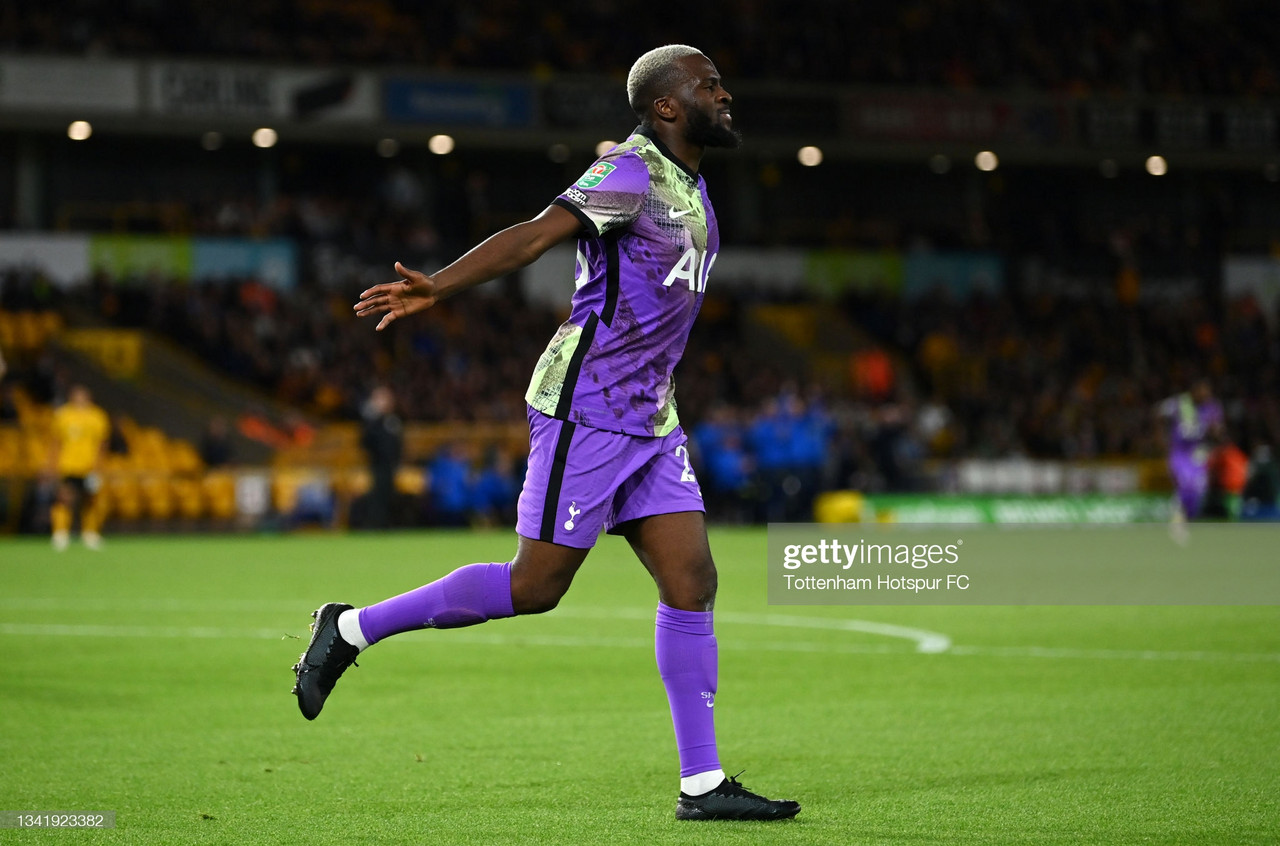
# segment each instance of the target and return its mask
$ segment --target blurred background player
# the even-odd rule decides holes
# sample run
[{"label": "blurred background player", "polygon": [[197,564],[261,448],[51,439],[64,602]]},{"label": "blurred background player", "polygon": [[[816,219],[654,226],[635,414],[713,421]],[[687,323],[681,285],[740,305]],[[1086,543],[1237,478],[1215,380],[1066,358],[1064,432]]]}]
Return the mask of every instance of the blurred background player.
[{"label": "blurred background player", "polygon": [[67,402],[55,410],[53,418],[53,441],[49,463],[50,474],[59,478],[55,502],[51,508],[52,544],[59,552],[68,548],[73,522],[73,510],[79,513],[81,537],[86,547],[96,550],[101,547],[100,529],[102,518],[97,501],[102,457],[107,445],[111,428],[108,415],[92,401],[90,393],[83,385],[75,385],[70,388]]},{"label": "blurred background player", "polygon": [[1158,415],[1167,423],[1169,459],[1169,468],[1175,484],[1175,522],[1196,519],[1201,515],[1209,485],[1209,459],[1215,445],[1222,440],[1224,433],[1222,405],[1213,397],[1208,381],[1201,379],[1194,384],[1191,390],[1165,399],[1158,405]]}]

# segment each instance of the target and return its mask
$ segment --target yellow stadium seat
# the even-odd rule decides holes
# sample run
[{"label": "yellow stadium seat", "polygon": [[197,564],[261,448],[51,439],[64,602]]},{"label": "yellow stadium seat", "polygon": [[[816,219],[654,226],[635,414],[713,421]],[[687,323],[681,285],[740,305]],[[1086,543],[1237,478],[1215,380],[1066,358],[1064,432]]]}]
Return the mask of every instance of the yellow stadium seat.
[{"label": "yellow stadium seat", "polygon": [[292,512],[297,503],[298,489],[302,483],[303,476],[299,471],[277,471],[274,475],[272,481],[272,504],[277,513],[286,514]]},{"label": "yellow stadium seat", "polygon": [[170,440],[167,445],[167,460],[171,472],[179,474],[196,474],[202,469],[202,462],[195,448],[190,442],[183,440]]},{"label": "yellow stadium seat", "polygon": [[423,494],[426,488],[425,472],[420,468],[411,466],[402,466],[398,469],[395,479],[395,489],[401,493],[416,496]]},{"label": "yellow stadium seat", "polygon": [[112,474],[131,473],[135,468],[135,464],[131,455],[124,455],[112,453],[105,456],[103,460],[103,469],[105,473]]},{"label": "yellow stadium seat", "polygon": [[198,480],[189,478],[177,478],[172,481],[172,493],[177,511],[181,517],[190,520],[197,520],[203,516],[205,509],[205,500],[201,484]]},{"label": "yellow stadium seat", "polygon": [[233,475],[225,471],[209,472],[202,481],[202,488],[207,504],[209,516],[217,520],[230,520],[235,517],[236,509],[235,479]]},{"label": "yellow stadium seat", "polygon": [[49,451],[48,435],[30,430],[24,433],[24,447],[26,471],[29,475],[38,475],[48,469]]},{"label": "yellow stadium seat", "polygon": [[141,517],[143,509],[141,490],[136,476],[132,474],[113,474],[105,476],[104,489],[109,516],[127,522],[133,522]]},{"label": "yellow stadium seat", "polygon": [[345,485],[346,493],[353,498],[362,495],[370,490],[372,483],[370,472],[365,468],[360,468],[349,471],[345,476]]},{"label": "yellow stadium seat", "polygon": [[21,432],[15,427],[0,427],[0,476],[14,477],[24,474],[25,467],[23,462],[22,441]]},{"label": "yellow stadium seat", "polygon": [[160,474],[150,474],[142,477],[141,483],[142,497],[147,514],[155,520],[167,520],[173,515],[175,504],[168,477]]}]

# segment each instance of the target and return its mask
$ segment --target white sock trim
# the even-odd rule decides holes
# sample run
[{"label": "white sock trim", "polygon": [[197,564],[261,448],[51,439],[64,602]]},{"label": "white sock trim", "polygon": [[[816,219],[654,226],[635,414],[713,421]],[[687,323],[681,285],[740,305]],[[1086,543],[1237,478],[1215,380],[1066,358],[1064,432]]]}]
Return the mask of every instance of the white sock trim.
[{"label": "white sock trim", "polygon": [[342,612],[339,616],[337,622],[338,632],[342,639],[355,646],[361,651],[367,649],[370,645],[364,636],[359,624],[358,614],[360,609],[352,609]]},{"label": "white sock trim", "polygon": [[689,796],[696,796],[704,794],[714,789],[727,777],[722,769],[717,769],[686,777],[682,777],[680,781],[680,791]]}]

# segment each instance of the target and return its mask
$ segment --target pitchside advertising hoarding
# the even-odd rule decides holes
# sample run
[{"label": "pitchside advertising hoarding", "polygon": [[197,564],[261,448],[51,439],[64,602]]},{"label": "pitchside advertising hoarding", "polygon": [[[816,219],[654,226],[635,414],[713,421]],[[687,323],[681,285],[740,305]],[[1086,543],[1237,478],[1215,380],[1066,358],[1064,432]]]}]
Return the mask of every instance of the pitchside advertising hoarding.
[{"label": "pitchside advertising hoarding", "polygon": [[1015,529],[990,526],[771,524],[768,529],[767,586],[769,604],[781,605],[1280,605],[1280,568],[1273,553],[1280,538],[1280,526],[1200,524],[1178,530],[1162,524],[1115,526],[1107,528],[1026,526]]}]

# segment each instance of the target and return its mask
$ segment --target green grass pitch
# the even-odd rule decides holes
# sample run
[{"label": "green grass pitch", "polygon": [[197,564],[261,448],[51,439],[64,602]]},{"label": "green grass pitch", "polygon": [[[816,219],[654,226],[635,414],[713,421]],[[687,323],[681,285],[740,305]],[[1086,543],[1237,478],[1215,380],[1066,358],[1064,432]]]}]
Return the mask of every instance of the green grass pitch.
[{"label": "green grass pitch", "polygon": [[[604,538],[559,609],[546,616],[492,622],[472,629],[410,633],[378,645],[347,673],[316,723],[303,721],[289,692],[312,609],[327,599],[366,604],[434,579],[461,563],[508,560],[514,546],[510,532],[228,537],[108,537],[106,551],[53,553],[43,538],[0,541],[0,810],[115,810],[118,828],[96,832],[0,831],[0,841],[13,843],[610,844],[1243,844],[1280,842],[1280,609],[1273,607],[768,607],[764,601],[764,530],[721,530],[711,537],[722,576],[717,625],[721,649],[718,731],[724,765],[754,790],[803,802],[801,817],[789,824],[679,823],[674,820],[677,763],[667,707],[652,655],[653,585],[622,541]],[[851,618],[943,633],[954,645],[940,654],[922,654],[910,639],[841,628]],[[1045,530],[1026,533],[1028,551],[1070,538]]]}]

